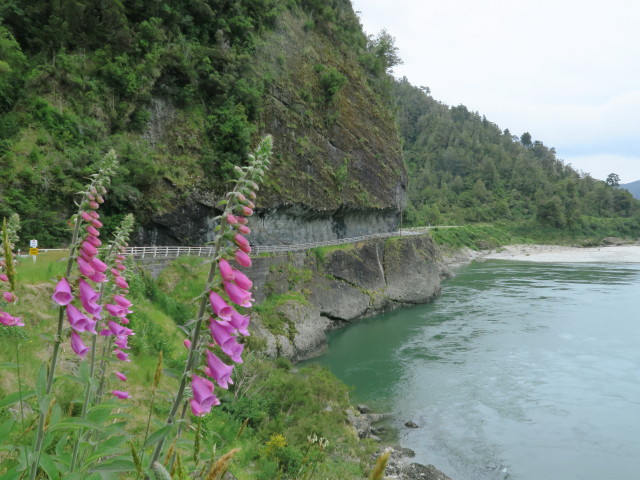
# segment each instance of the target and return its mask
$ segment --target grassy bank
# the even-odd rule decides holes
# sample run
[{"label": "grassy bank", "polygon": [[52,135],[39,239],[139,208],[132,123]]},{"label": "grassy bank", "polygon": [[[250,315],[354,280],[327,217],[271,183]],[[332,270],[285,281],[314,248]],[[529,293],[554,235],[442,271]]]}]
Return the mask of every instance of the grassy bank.
[{"label": "grassy bank", "polygon": [[542,225],[534,220],[524,221],[469,225],[456,228],[435,228],[430,231],[432,236],[436,243],[454,248],[468,247],[477,250],[489,249],[510,244],[548,244],[589,246],[602,244],[604,239],[608,237],[617,237],[630,241],[634,241],[640,237],[640,222],[633,218],[607,218],[583,217],[571,227],[559,228]]},{"label": "grassy bank", "polygon": [[[229,469],[238,480],[288,478],[355,479],[364,477],[374,445],[358,440],[353,429],[346,424],[346,410],[349,406],[349,390],[327,370],[317,367],[294,368],[286,359],[268,360],[257,351],[250,351],[233,374],[234,384],[227,390],[215,389],[221,404],[200,420],[188,414],[182,441],[174,446],[181,459],[181,470],[174,473],[173,478],[205,478],[204,469],[211,461],[236,448],[240,448]],[[184,335],[179,327],[193,317],[194,301],[203,285],[205,268],[201,259],[180,259],[164,271],[157,281],[132,267],[129,281],[134,313],[129,315],[130,326],[136,333],[130,340],[132,361],[124,366],[128,379],[128,388],[133,398],[117,404],[117,410],[126,420],[127,439],[139,452],[149,456],[153,444],[142,445],[150,411],[152,428],[166,417],[177,382],[171,371],[179,369],[185,360]],[[32,390],[41,365],[47,362],[51,351],[50,338],[55,329],[56,308],[50,298],[56,278],[64,269],[64,252],[50,252],[38,257],[35,264],[28,258],[22,258],[17,266],[19,282],[17,294],[20,299],[12,313],[22,317],[26,325],[21,328],[0,327],[0,409],[0,431],[4,432],[0,445],[0,479],[19,459],[19,449],[32,443],[36,397],[26,399],[21,410],[11,399],[20,384],[22,393]],[[65,342],[61,350],[61,378],[53,387],[62,420],[78,416],[82,402],[82,386],[73,379],[81,363]],[[160,351],[164,352],[164,371],[153,403],[150,391]],[[53,455],[64,449],[66,434],[62,429],[60,434],[45,451]],[[103,472],[87,478],[136,478],[134,473]],[[318,441],[321,437],[329,441],[323,448]],[[114,379],[108,389],[119,388]]]}]

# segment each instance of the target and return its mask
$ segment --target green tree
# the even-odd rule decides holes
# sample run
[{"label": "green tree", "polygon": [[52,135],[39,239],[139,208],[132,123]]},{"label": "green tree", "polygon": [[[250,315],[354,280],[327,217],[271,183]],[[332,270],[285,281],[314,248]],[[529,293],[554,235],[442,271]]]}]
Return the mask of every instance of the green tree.
[{"label": "green tree", "polygon": [[614,187],[618,187],[620,184],[620,178],[618,174],[614,173],[610,173],[607,177],[605,181],[607,185]]}]

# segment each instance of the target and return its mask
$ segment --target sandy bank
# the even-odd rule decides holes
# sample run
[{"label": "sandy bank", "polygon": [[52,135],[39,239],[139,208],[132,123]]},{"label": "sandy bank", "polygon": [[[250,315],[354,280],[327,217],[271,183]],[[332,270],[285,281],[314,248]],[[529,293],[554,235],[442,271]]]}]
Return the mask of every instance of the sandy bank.
[{"label": "sandy bank", "polygon": [[640,263],[640,245],[609,246],[597,247],[571,247],[551,245],[511,245],[494,250],[481,257],[485,259],[493,259],[534,262],[551,263]]}]

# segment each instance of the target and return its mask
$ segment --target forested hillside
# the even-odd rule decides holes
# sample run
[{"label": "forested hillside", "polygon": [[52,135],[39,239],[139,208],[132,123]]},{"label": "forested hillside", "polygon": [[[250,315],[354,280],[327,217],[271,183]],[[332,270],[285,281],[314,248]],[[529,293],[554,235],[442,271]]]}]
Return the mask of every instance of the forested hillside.
[{"label": "forested hillside", "polygon": [[0,218],[16,211],[23,219],[22,238],[39,238],[42,246],[53,246],[66,240],[66,220],[72,208],[72,197],[89,171],[88,166],[112,147],[121,161],[104,215],[108,229],[130,210],[136,214],[138,225],[167,233],[159,240],[175,242],[203,241],[208,217],[215,216],[215,206],[234,165],[244,161],[249,145],[263,133],[274,133],[276,158],[258,207],[276,207],[280,204],[300,203],[309,208],[390,208],[397,185],[406,183],[399,140],[391,112],[380,95],[389,90],[387,44],[375,38],[367,39],[348,0],[157,1],[83,0],[11,0],[0,4],[0,169]]},{"label": "forested hillside", "polygon": [[431,97],[427,88],[417,88],[404,79],[395,83],[394,89],[400,133],[404,141],[404,157],[412,180],[409,185],[409,201],[406,217],[409,222],[417,224],[465,223],[504,220],[534,219],[542,224],[558,227],[570,227],[585,222],[587,217],[626,217],[628,225],[638,228],[640,205],[629,193],[577,171],[557,158],[555,150],[525,132],[521,136],[513,135],[507,128],[503,131],[479,113],[469,111],[464,105],[452,107],[442,104]]}]

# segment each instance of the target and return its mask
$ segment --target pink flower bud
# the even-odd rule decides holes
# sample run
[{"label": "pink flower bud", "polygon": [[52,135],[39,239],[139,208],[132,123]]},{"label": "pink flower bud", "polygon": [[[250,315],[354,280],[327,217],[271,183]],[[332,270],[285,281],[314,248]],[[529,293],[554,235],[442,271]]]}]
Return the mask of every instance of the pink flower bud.
[{"label": "pink flower bud", "polygon": [[0,274],[0,281],[5,282],[9,282],[8,276],[5,274]]},{"label": "pink flower bud", "polygon": [[91,216],[88,212],[84,211],[81,214],[82,219],[87,222],[91,222],[92,221],[92,217]]},{"label": "pink flower bud", "polygon": [[242,234],[250,234],[251,232],[251,230],[245,225],[240,225],[238,228],[238,232]]},{"label": "pink flower bud", "polygon": [[100,232],[92,226],[90,225],[88,226],[87,226],[86,230],[89,234],[90,235],[97,237],[101,236],[100,235]]},{"label": "pink flower bud", "polygon": [[227,222],[232,225],[234,225],[238,223],[238,219],[234,216],[230,214],[229,213],[226,217]]},{"label": "pink flower bud", "polygon": [[247,254],[240,250],[235,251],[235,259],[239,265],[246,267],[250,267],[252,263],[250,258]]},{"label": "pink flower bud", "polygon": [[93,226],[96,228],[100,228],[104,225],[99,220],[95,219],[93,219],[91,223],[92,223],[92,227]]},{"label": "pink flower bud", "polygon": [[120,399],[128,399],[132,398],[129,393],[125,391],[113,390],[111,393],[115,396]]},{"label": "pink flower bud", "polygon": [[234,241],[243,252],[247,253],[247,254],[251,252],[251,248],[249,243],[246,239],[246,238],[239,234],[234,235]]},{"label": "pink flower bud", "polygon": [[126,375],[121,372],[118,371],[114,372],[114,373],[118,379],[120,379],[122,381],[126,381],[127,379]]},{"label": "pink flower bud", "polygon": [[223,258],[219,260],[219,265],[218,263],[220,273],[224,281],[233,281],[234,279],[234,272],[230,264]]},{"label": "pink flower bud", "polygon": [[89,352],[89,348],[84,344],[80,336],[74,331],[72,331],[71,336],[71,346],[73,350],[76,354],[82,358]]},{"label": "pink flower bud", "polygon": [[22,322],[20,317],[14,317],[7,313],[8,312],[0,311],[0,324],[4,325],[5,326],[22,326],[26,325]]},{"label": "pink flower bud", "polygon": [[2,293],[2,295],[5,301],[9,303],[11,303],[17,300],[17,298],[14,293],[6,291]]},{"label": "pink flower bud", "polygon": [[88,203],[90,208],[95,210],[99,208],[99,204],[95,201],[92,201]]},{"label": "pink flower bud", "polygon": [[191,347],[191,341],[189,339],[185,339],[183,343],[186,349],[190,349]]}]

